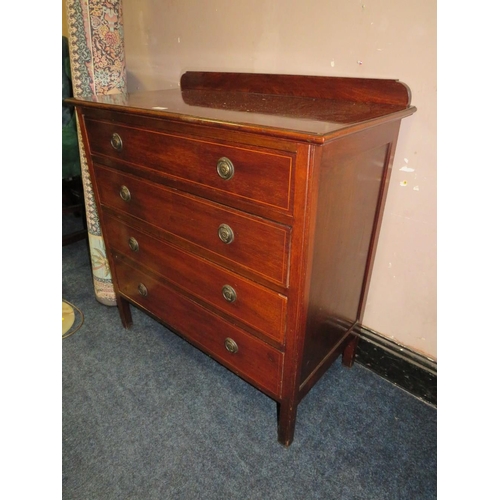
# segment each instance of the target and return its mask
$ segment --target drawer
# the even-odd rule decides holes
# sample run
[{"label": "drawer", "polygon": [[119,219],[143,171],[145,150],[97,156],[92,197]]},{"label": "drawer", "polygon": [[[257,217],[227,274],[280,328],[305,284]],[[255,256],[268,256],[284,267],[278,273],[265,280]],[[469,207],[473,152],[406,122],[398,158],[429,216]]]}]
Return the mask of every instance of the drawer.
[{"label": "drawer", "polygon": [[290,238],[290,228],[285,226],[180,192],[144,181],[136,177],[94,164],[94,173],[100,203],[146,222],[166,232],[170,240],[238,272],[260,276],[280,285],[287,286]]},{"label": "drawer", "polygon": [[138,229],[124,223],[104,212],[102,221],[107,239],[107,244],[111,246],[111,253],[118,252],[160,275],[202,301],[233,317],[274,340],[282,344],[285,333],[287,297],[233,273],[208,261],[155,238]]},{"label": "drawer", "polygon": [[292,173],[293,157],[289,154],[221,144],[208,140],[188,138],[124,126],[109,122],[93,120],[86,118],[86,128],[92,155],[102,155],[158,171],[196,186],[207,187],[224,195],[224,199],[240,199],[287,211],[291,210],[292,202]]},{"label": "drawer", "polygon": [[156,280],[123,263],[116,265],[116,279],[120,293],[128,299],[142,307],[170,326],[174,330],[180,332],[191,342],[234,372],[273,397],[279,397],[281,390],[281,378],[283,363],[283,354],[279,351],[207,310]]}]

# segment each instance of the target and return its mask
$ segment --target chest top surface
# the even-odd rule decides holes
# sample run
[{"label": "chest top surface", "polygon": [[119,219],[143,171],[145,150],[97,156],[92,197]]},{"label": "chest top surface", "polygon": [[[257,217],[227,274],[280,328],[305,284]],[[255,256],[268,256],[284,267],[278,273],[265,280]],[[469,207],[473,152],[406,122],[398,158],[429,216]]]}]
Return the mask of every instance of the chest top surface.
[{"label": "chest top surface", "polygon": [[405,84],[395,80],[289,75],[229,73],[188,72],[181,77],[180,88],[122,94],[94,96],[87,98],[71,98],[68,102],[90,108],[94,107],[171,120],[259,133],[309,142],[318,143],[393,119],[400,119],[413,113],[417,109],[410,105],[410,91]]}]

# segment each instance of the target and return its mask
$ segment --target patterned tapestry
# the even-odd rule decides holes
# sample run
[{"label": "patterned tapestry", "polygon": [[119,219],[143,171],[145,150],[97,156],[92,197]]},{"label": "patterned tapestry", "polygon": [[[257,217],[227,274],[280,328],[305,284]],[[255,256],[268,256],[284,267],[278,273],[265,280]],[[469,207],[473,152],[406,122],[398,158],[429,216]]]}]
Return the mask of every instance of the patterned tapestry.
[{"label": "patterned tapestry", "polygon": [[[66,0],[69,44],[73,90],[74,97],[89,97],[96,95],[126,93],[126,73],[121,0]],[[89,242],[95,293],[98,301],[106,305],[116,305],[116,300],[98,215],[88,170],[87,160],[83,147],[80,129],[78,128],[80,148],[80,152],[89,237]]]}]

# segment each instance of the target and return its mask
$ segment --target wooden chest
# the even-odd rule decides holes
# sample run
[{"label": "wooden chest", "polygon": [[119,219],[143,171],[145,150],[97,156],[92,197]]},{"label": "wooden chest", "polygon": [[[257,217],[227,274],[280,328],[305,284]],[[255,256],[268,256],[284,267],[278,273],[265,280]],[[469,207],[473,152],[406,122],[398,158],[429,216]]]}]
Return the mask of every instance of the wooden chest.
[{"label": "wooden chest", "polygon": [[69,100],[77,108],[121,319],[126,328],[132,324],[130,303],[149,313],[182,337],[275,400],[278,405],[278,440],[285,445],[292,443],[298,403],[340,354],[345,365],[352,366],[357,340],[354,331],[362,317],[401,118],[413,114],[408,87],[398,81],[304,76],[190,72],[183,74],[180,89]]}]

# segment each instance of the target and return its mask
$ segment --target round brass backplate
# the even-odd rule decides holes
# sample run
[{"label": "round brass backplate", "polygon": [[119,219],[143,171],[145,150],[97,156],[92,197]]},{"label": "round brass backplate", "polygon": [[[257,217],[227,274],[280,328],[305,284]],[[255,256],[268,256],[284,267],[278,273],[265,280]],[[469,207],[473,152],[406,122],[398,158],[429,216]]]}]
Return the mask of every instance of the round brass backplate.
[{"label": "round brass backplate", "polygon": [[224,344],[225,344],[225,348],[231,353],[234,354],[238,352],[238,347],[237,343],[234,340],[230,338],[226,338]]}]

